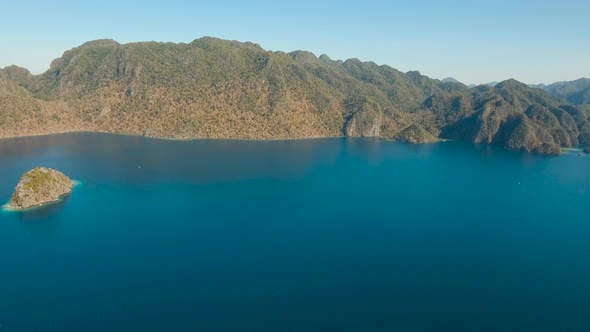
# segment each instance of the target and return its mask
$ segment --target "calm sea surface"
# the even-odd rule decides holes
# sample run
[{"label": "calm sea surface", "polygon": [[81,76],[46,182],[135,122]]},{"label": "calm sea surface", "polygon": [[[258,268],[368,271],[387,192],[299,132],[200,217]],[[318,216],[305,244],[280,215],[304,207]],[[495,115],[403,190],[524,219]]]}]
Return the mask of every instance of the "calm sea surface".
[{"label": "calm sea surface", "polygon": [[101,134],[68,134],[0,140],[0,203],[7,202],[22,173],[39,165],[55,168],[83,183],[63,202],[27,212],[0,212],[0,332],[10,331],[414,331],[590,331],[590,154],[580,158],[575,152],[558,157],[536,156],[493,147],[451,142],[428,145],[412,145],[372,139],[331,139],[265,142],[208,140],[174,141]]}]

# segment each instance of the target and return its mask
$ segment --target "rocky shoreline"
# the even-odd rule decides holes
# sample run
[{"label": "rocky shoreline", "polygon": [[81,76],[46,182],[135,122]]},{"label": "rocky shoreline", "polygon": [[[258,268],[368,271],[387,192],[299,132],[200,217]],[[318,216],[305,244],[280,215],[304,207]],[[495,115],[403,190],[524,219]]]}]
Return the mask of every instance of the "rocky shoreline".
[{"label": "rocky shoreline", "polygon": [[74,184],[72,180],[59,171],[44,167],[38,167],[29,171],[22,176],[17,186],[8,206],[14,209],[24,209],[38,206],[57,201],[61,198],[71,193]]}]

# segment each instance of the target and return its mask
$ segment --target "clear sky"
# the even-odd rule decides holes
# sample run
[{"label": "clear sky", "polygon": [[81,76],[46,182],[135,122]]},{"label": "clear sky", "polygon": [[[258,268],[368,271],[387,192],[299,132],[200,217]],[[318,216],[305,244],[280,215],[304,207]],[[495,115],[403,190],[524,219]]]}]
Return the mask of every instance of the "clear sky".
[{"label": "clear sky", "polygon": [[45,72],[51,61],[67,50],[92,39],[109,38],[122,42],[151,41],[189,42],[203,36],[256,42],[266,49],[288,51],[300,49],[312,51],[318,55],[325,53],[334,59],[345,59],[353,57],[388,65],[403,71],[416,70],[435,78],[454,77],[466,83],[481,83],[512,78],[528,83],[544,83],[590,77],[590,0],[513,0],[479,1],[475,0],[355,1],[279,1],[250,0],[246,1],[183,1],[179,0],[153,1],[96,0],[52,1],[2,0],[0,4],[0,67],[15,64],[28,68],[34,73]]}]

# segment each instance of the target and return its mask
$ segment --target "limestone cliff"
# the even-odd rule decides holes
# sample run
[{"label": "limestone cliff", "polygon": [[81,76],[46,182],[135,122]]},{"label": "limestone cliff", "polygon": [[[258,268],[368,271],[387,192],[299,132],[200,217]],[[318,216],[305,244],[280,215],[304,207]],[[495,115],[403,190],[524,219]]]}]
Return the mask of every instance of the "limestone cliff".
[{"label": "limestone cliff", "polygon": [[590,146],[590,105],[576,105],[554,98],[549,93],[509,79],[496,85],[470,88],[460,83],[435,80],[414,71],[404,73],[388,66],[352,59],[340,61],[302,51],[288,53],[263,50],[259,45],[205,37],[186,44],[146,42],[123,44],[110,40],[92,41],[70,50],[51,63],[50,69],[41,75],[32,75],[25,69],[12,66],[0,70],[0,137],[72,131],[95,131],[178,138],[219,138],[280,139],[337,136],[394,138],[411,142],[426,142],[441,138],[478,142],[543,153],[556,153],[560,147]]}]

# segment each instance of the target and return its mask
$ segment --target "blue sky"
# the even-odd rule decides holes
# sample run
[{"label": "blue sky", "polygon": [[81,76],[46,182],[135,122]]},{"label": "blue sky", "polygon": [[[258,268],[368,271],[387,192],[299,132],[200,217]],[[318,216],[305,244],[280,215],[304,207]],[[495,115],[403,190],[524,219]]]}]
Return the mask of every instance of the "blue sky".
[{"label": "blue sky", "polygon": [[471,1],[459,0],[437,1],[303,1],[182,1],[178,0],[158,1],[49,1],[3,0],[0,7],[0,67],[15,64],[25,67],[37,74],[46,70],[51,62],[66,50],[93,39],[111,38],[123,43],[146,40],[188,42],[205,35],[227,39],[256,42],[266,49],[289,51],[300,49],[312,51],[318,55],[325,53],[334,59],[357,58],[391,66],[403,71],[416,70],[435,78],[454,77],[466,83],[480,83],[514,78],[527,83],[545,83],[590,76],[590,0],[503,1]]}]

